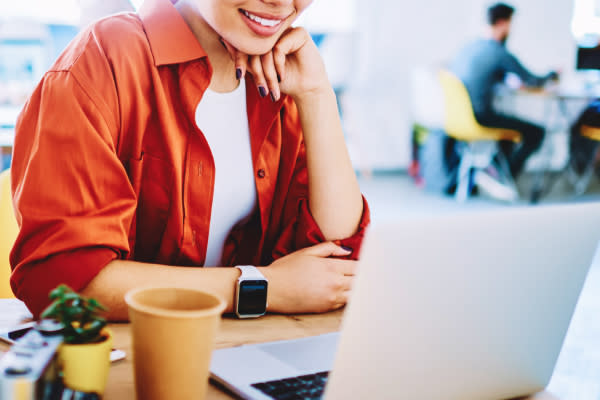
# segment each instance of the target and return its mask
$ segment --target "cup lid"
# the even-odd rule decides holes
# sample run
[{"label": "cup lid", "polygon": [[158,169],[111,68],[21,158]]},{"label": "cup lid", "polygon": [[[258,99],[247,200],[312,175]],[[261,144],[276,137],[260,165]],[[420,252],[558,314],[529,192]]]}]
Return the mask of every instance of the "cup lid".
[{"label": "cup lid", "polygon": [[226,302],[221,298],[211,293],[196,289],[176,287],[160,287],[152,286],[132,289],[125,294],[125,303],[131,308],[139,312],[163,317],[180,318],[195,318],[213,315],[218,315],[222,314],[226,306]]}]

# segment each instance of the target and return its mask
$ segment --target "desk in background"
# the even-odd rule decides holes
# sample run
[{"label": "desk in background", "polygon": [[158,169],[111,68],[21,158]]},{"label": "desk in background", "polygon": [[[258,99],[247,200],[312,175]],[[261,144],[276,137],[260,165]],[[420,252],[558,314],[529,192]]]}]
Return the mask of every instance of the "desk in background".
[{"label": "desk in background", "polygon": [[528,164],[530,170],[562,170],[568,159],[568,139],[571,125],[590,102],[595,99],[600,97],[600,84],[591,85],[575,79],[550,84],[541,89],[512,89],[506,86],[501,86],[497,92],[494,101],[494,107],[500,112],[538,124],[546,128],[546,136],[540,151],[532,156]]},{"label": "desk in background", "polygon": [[536,202],[545,194],[549,192],[555,180],[565,168],[569,159],[569,141],[571,125],[575,122],[581,113],[592,100],[600,97],[600,81],[591,82],[586,81],[584,75],[577,74],[566,77],[559,82],[553,82],[540,89],[521,88],[517,89],[504,86],[499,87],[495,97],[494,107],[500,112],[538,124],[546,129],[546,135],[539,151],[533,154],[527,164],[527,169],[536,172],[531,195],[532,202]]}]

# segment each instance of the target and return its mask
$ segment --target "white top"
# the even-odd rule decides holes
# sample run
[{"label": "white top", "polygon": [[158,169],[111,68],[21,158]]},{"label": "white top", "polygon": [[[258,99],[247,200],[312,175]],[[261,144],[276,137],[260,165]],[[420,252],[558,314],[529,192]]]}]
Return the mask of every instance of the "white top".
[{"label": "white top", "polygon": [[252,212],[257,202],[257,195],[255,186],[247,115],[245,82],[242,78],[238,88],[229,93],[218,93],[207,89],[196,110],[196,123],[204,135],[210,147],[213,156],[215,167],[215,179],[210,226],[205,266],[217,266],[221,264],[221,259],[224,242],[227,236],[233,226]]}]

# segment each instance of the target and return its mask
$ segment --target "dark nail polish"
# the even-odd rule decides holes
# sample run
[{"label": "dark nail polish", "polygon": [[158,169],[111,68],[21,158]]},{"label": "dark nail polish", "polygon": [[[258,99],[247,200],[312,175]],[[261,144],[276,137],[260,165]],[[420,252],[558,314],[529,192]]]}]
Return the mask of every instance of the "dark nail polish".
[{"label": "dark nail polish", "polygon": [[260,97],[264,98],[265,97],[267,93],[266,89],[262,86],[259,86],[258,88],[260,96]]},{"label": "dark nail polish", "polygon": [[273,102],[276,102],[276,99],[274,95],[272,94],[274,93],[270,93],[270,96]]},{"label": "dark nail polish", "polygon": [[346,246],[343,246],[342,244],[341,248],[346,251],[349,252],[353,252],[353,249]]},{"label": "dark nail polish", "polygon": [[277,79],[279,83],[281,82],[281,78],[279,74],[277,74]]},{"label": "dark nail polish", "polygon": [[242,75],[242,69],[240,68],[236,68],[236,79],[239,80],[241,79]]}]

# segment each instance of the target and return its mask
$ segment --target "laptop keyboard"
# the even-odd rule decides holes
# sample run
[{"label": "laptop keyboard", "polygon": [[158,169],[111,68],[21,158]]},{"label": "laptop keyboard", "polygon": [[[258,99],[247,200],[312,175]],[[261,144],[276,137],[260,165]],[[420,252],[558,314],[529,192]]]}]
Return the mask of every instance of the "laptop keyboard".
[{"label": "laptop keyboard", "polygon": [[322,398],[324,389],[328,378],[328,372],[322,372],[318,373],[305,375],[295,377],[252,384],[251,386],[261,391],[276,400],[316,400]]}]

